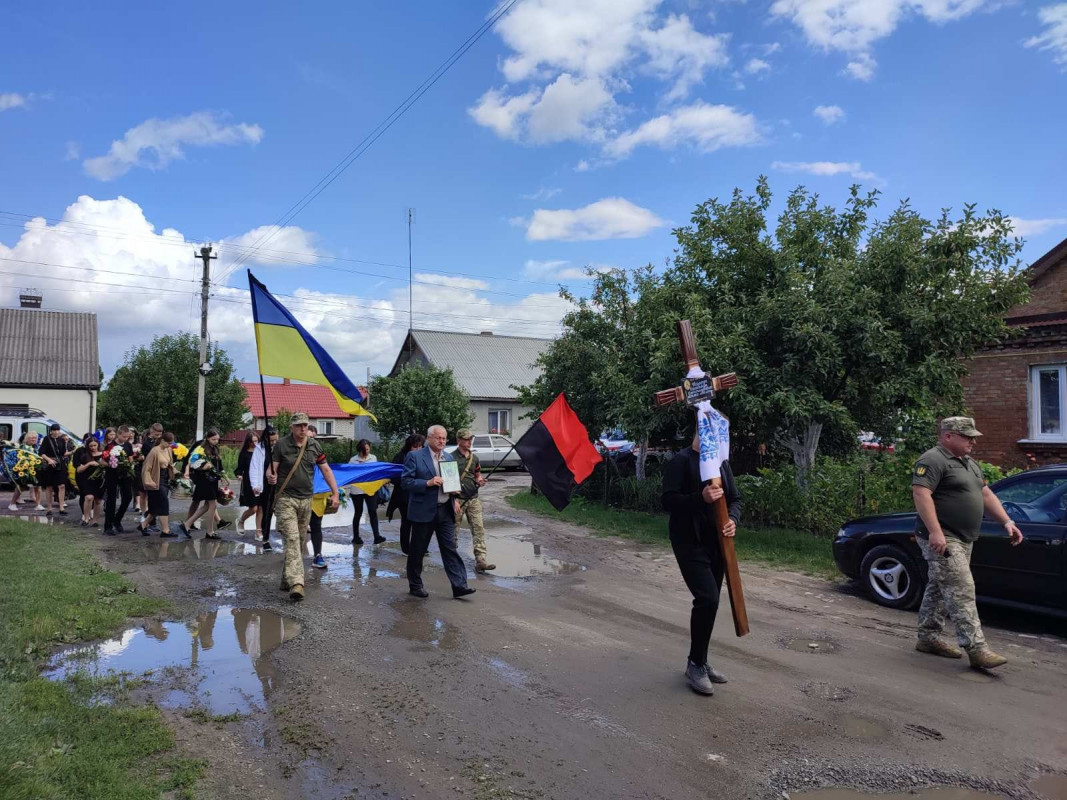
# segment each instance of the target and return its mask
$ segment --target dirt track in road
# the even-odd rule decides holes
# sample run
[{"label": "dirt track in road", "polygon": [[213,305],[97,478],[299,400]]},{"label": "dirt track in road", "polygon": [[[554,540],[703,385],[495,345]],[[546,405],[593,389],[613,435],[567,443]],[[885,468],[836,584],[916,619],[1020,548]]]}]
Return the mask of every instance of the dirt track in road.
[{"label": "dirt track in road", "polygon": [[[990,642],[1013,660],[993,677],[969,671],[963,664],[914,653],[914,614],[883,609],[833,583],[761,568],[743,568],[752,634],[735,639],[725,596],[712,646],[712,662],[731,679],[712,699],[695,696],[683,682],[690,600],[669,551],[644,551],[625,541],[592,537],[571,525],[518,512],[504,504],[503,493],[525,480],[514,475],[485,491],[493,554],[504,554],[512,573],[534,569],[544,574],[529,578],[470,577],[479,592],[468,601],[453,601],[440,566],[427,567],[428,601],[408,596],[395,523],[382,525],[389,544],[352,550],[346,529],[326,529],[328,571],[309,570],[306,602],[294,606],[277,589],[282,557],[224,544],[211,559],[207,543],[177,547],[162,561],[157,546],[131,534],[101,542],[104,560],[151,592],[171,598],[186,620],[223,606],[275,610],[300,622],[302,633],[266,657],[273,671],[264,708],[236,722],[205,724],[168,710],[185,746],[211,763],[202,788],[207,797],[417,798],[769,798],[825,784],[885,791],[928,783],[967,786],[1000,796],[1033,797],[1029,784],[1043,771],[1067,771],[1067,643],[1061,622],[1036,620],[1015,629],[988,628]],[[169,678],[158,676],[148,694],[165,701]],[[461,551],[470,554],[469,532],[461,531]]]}]

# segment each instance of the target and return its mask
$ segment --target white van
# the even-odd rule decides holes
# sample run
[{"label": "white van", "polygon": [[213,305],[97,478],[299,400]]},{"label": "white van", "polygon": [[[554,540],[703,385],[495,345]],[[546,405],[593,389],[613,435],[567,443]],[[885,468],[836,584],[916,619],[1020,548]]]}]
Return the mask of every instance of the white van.
[{"label": "white van", "polygon": [[[41,410],[24,406],[0,405],[0,441],[18,441],[23,434],[29,431],[37,432],[41,440],[49,434],[49,428],[57,422],[44,414]],[[86,431],[76,433],[61,425],[62,430],[76,446],[80,442]]]}]

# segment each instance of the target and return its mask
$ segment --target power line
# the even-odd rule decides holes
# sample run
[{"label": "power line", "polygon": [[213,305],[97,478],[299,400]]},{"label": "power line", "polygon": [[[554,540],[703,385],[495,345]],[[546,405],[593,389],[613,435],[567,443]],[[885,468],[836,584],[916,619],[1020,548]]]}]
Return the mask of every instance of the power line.
[{"label": "power line", "polygon": [[[450,70],[452,66],[506,14],[520,1],[508,0],[499,6],[479,28],[472,34],[418,87],[414,90],[369,134],[354,147],[338,164],[298,201],[273,225],[271,230],[253,244],[253,252],[270,240],[278,230],[293,219],[339,177],[386,132],[431,88]],[[228,276],[250,258],[252,254],[247,254],[231,267],[229,271],[220,276],[219,281],[224,282]]]}]

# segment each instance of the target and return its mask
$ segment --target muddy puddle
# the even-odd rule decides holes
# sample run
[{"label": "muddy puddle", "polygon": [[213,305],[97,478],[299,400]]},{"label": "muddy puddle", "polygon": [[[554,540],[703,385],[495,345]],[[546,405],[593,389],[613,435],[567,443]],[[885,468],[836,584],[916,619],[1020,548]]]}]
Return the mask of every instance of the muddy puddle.
[{"label": "muddy puddle", "polygon": [[846,715],[841,718],[841,726],[846,736],[854,739],[873,740],[881,739],[888,736],[889,730],[885,725],[877,721],[858,716]]},{"label": "muddy puddle", "polygon": [[[490,574],[495,577],[508,578],[524,578],[538,576],[565,575],[585,570],[583,565],[550,557],[542,549],[541,545],[528,539],[531,531],[517,520],[495,516],[485,518],[488,560],[497,566]],[[469,537],[469,528],[462,528],[466,532]]]},{"label": "muddy puddle", "polygon": [[156,561],[184,560],[206,560],[241,555],[252,555],[263,552],[261,547],[252,543],[224,540],[211,540],[200,537],[195,539],[151,541],[144,547]]},{"label": "muddy puddle", "polygon": [[403,556],[395,543],[392,548],[370,545],[357,546],[323,540],[322,553],[328,568],[321,572],[311,567],[306,567],[310,570],[321,574],[320,582],[325,585],[351,584],[356,583],[362,586],[366,586],[375,579],[397,579],[403,576],[404,565]]},{"label": "muddy puddle", "polygon": [[440,619],[425,613],[421,608],[408,605],[404,605],[395,609],[397,613],[397,620],[386,633],[391,636],[401,638],[429,648],[447,650],[454,650],[459,645],[459,636],[453,628]]},{"label": "muddy puddle", "polygon": [[790,797],[796,800],[867,800],[872,798],[876,800],[996,800],[1002,796],[980,792],[973,789],[953,787],[938,787],[919,790],[915,792],[883,794],[879,793],[867,793],[850,789],[835,788],[818,790],[809,792],[791,793]]},{"label": "muddy puddle", "polygon": [[1067,800],[1067,775],[1048,774],[1042,776],[1031,783],[1030,788],[1035,792],[1048,800]]},{"label": "muddy puddle", "polygon": [[300,624],[273,612],[224,606],[185,622],[150,621],[139,627],[131,628],[117,638],[86,647],[72,648],[56,655],[46,669],[45,676],[53,680],[61,680],[81,670],[93,676],[124,674],[136,678],[162,675],[170,687],[159,703],[168,708],[201,707],[216,715],[246,713],[261,707],[277,681],[277,674],[266,655],[300,633]]}]

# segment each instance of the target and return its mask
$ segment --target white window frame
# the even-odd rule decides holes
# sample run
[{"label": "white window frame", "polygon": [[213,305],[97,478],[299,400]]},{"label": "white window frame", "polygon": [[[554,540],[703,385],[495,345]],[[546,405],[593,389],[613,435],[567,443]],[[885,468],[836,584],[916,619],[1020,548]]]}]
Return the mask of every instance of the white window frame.
[{"label": "white window frame", "polygon": [[334,420],[317,420],[317,426],[319,431],[319,435],[326,436],[334,436]]},{"label": "white window frame", "polygon": [[[491,434],[495,430],[498,435],[510,436],[511,432],[511,408],[490,408],[488,411],[488,430]],[[499,414],[506,414],[507,426],[506,430],[501,430],[499,426]],[[495,413],[498,414],[498,426],[494,429],[491,420],[491,415]]]},{"label": "white window frame", "polygon": [[[1029,394],[1030,398],[1030,440],[1036,442],[1067,442],[1067,364],[1036,364],[1030,366]],[[1040,372],[1057,370],[1059,379],[1060,433],[1042,433],[1041,428],[1040,385],[1039,378]]]}]

